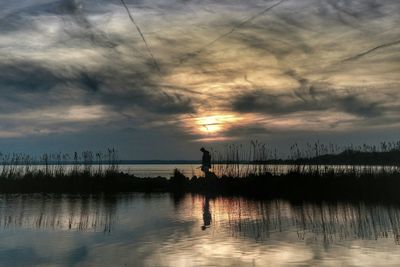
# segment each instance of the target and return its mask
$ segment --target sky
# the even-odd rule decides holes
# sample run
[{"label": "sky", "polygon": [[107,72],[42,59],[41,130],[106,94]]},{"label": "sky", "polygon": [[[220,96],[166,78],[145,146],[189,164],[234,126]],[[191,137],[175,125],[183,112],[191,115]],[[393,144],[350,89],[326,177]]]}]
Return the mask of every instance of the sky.
[{"label": "sky", "polygon": [[96,151],[112,147],[116,148],[123,159],[195,159],[199,157],[199,147],[216,147],[231,143],[245,143],[256,139],[284,151],[295,142],[321,141],[341,144],[398,140],[400,107],[400,2],[396,0],[246,0],[60,0],[0,0],[0,151],[33,153],[82,151],[88,149]]}]

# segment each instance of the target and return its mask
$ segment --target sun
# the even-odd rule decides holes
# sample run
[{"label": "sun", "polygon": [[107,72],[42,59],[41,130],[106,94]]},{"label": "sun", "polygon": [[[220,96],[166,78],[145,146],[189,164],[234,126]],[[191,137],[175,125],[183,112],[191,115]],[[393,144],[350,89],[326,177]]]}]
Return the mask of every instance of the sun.
[{"label": "sun", "polygon": [[209,115],[196,118],[196,124],[199,131],[203,133],[214,134],[216,134],[228,128],[233,124],[231,123],[235,123],[238,119],[235,115],[229,114],[212,114],[214,115]]},{"label": "sun", "polygon": [[230,112],[231,113],[223,112],[219,112],[215,111],[213,112],[202,111],[198,112],[198,114],[180,118],[180,120],[188,133],[194,136],[196,141],[206,142],[223,141],[234,139],[235,137],[229,135],[229,130],[233,128],[237,127],[246,123],[247,119],[241,114]]}]

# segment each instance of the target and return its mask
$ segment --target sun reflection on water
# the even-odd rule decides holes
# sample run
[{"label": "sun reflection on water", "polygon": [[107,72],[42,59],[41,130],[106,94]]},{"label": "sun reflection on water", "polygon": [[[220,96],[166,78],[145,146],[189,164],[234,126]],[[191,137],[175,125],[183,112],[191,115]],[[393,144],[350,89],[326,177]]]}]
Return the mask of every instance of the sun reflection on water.
[{"label": "sun reflection on water", "polygon": [[115,196],[93,195],[89,196],[67,195],[0,195],[0,246],[2,251],[24,251],[30,247],[29,253],[21,253],[21,257],[11,257],[12,265],[0,256],[0,266],[49,266],[54,260],[54,254],[60,262],[70,262],[79,257],[79,266],[291,266],[382,266],[382,258],[386,265],[397,266],[400,259],[398,248],[400,232],[400,208],[396,205],[388,205],[357,203],[294,203],[282,200],[254,200],[237,197],[216,197],[200,195],[164,194],[122,194]]}]

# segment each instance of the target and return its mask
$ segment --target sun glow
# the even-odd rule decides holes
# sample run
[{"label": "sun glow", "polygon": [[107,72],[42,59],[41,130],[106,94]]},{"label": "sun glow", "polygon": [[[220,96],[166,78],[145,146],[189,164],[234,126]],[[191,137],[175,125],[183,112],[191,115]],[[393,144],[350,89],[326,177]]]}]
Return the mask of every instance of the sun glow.
[{"label": "sun glow", "polygon": [[219,115],[210,115],[202,117],[196,118],[196,124],[199,131],[203,133],[215,134],[227,129],[231,124],[236,122],[240,119],[237,116],[230,114],[221,115],[223,114],[217,114]]},{"label": "sun glow", "polygon": [[199,112],[198,116],[190,116],[179,119],[184,123],[183,125],[186,129],[187,133],[191,134],[195,137],[194,141],[204,142],[208,142],[223,141],[232,140],[236,138],[235,136],[230,136],[230,130],[247,125],[247,121],[254,121],[254,118],[249,116],[236,113],[212,112],[214,113],[203,112]]}]

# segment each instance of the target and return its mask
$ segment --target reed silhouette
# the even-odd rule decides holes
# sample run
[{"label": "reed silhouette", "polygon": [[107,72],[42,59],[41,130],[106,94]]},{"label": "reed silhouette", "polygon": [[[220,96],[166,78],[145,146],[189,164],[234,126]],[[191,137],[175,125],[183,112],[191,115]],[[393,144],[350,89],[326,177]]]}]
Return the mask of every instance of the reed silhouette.
[{"label": "reed silhouette", "polygon": [[219,152],[213,149],[210,153],[212,158],[210,175],[203,177],[187,177],[180,171],[176,169],[171,177],[140,178],[120,171],[117,152],[113,149],[96,153],[89,151],[70,154],[44,154],[39,159],[23,154],[0,154],[2,163],[0,173],[0,192],[12,193],[17,192],[93,193],[102,192],[108,193],[125,192],[171,192],[180,193],[191,192],[218,195],[240,195],[261,198],[284,198],[294,200],[355,200],[400,202],[398,191],[400,184],[400,165],[397,161],[400,150],[400,143],[381,143],[380,147],[364,145],[340,148],[331,144],[325,145],[318,142],[312,145],[308,144],[303,149],[297,144],[293,145],[288,159],[278,159],[277,151],[257,141],[251,141],[250,146],[238,145],[225,146],[225,151]]}]

